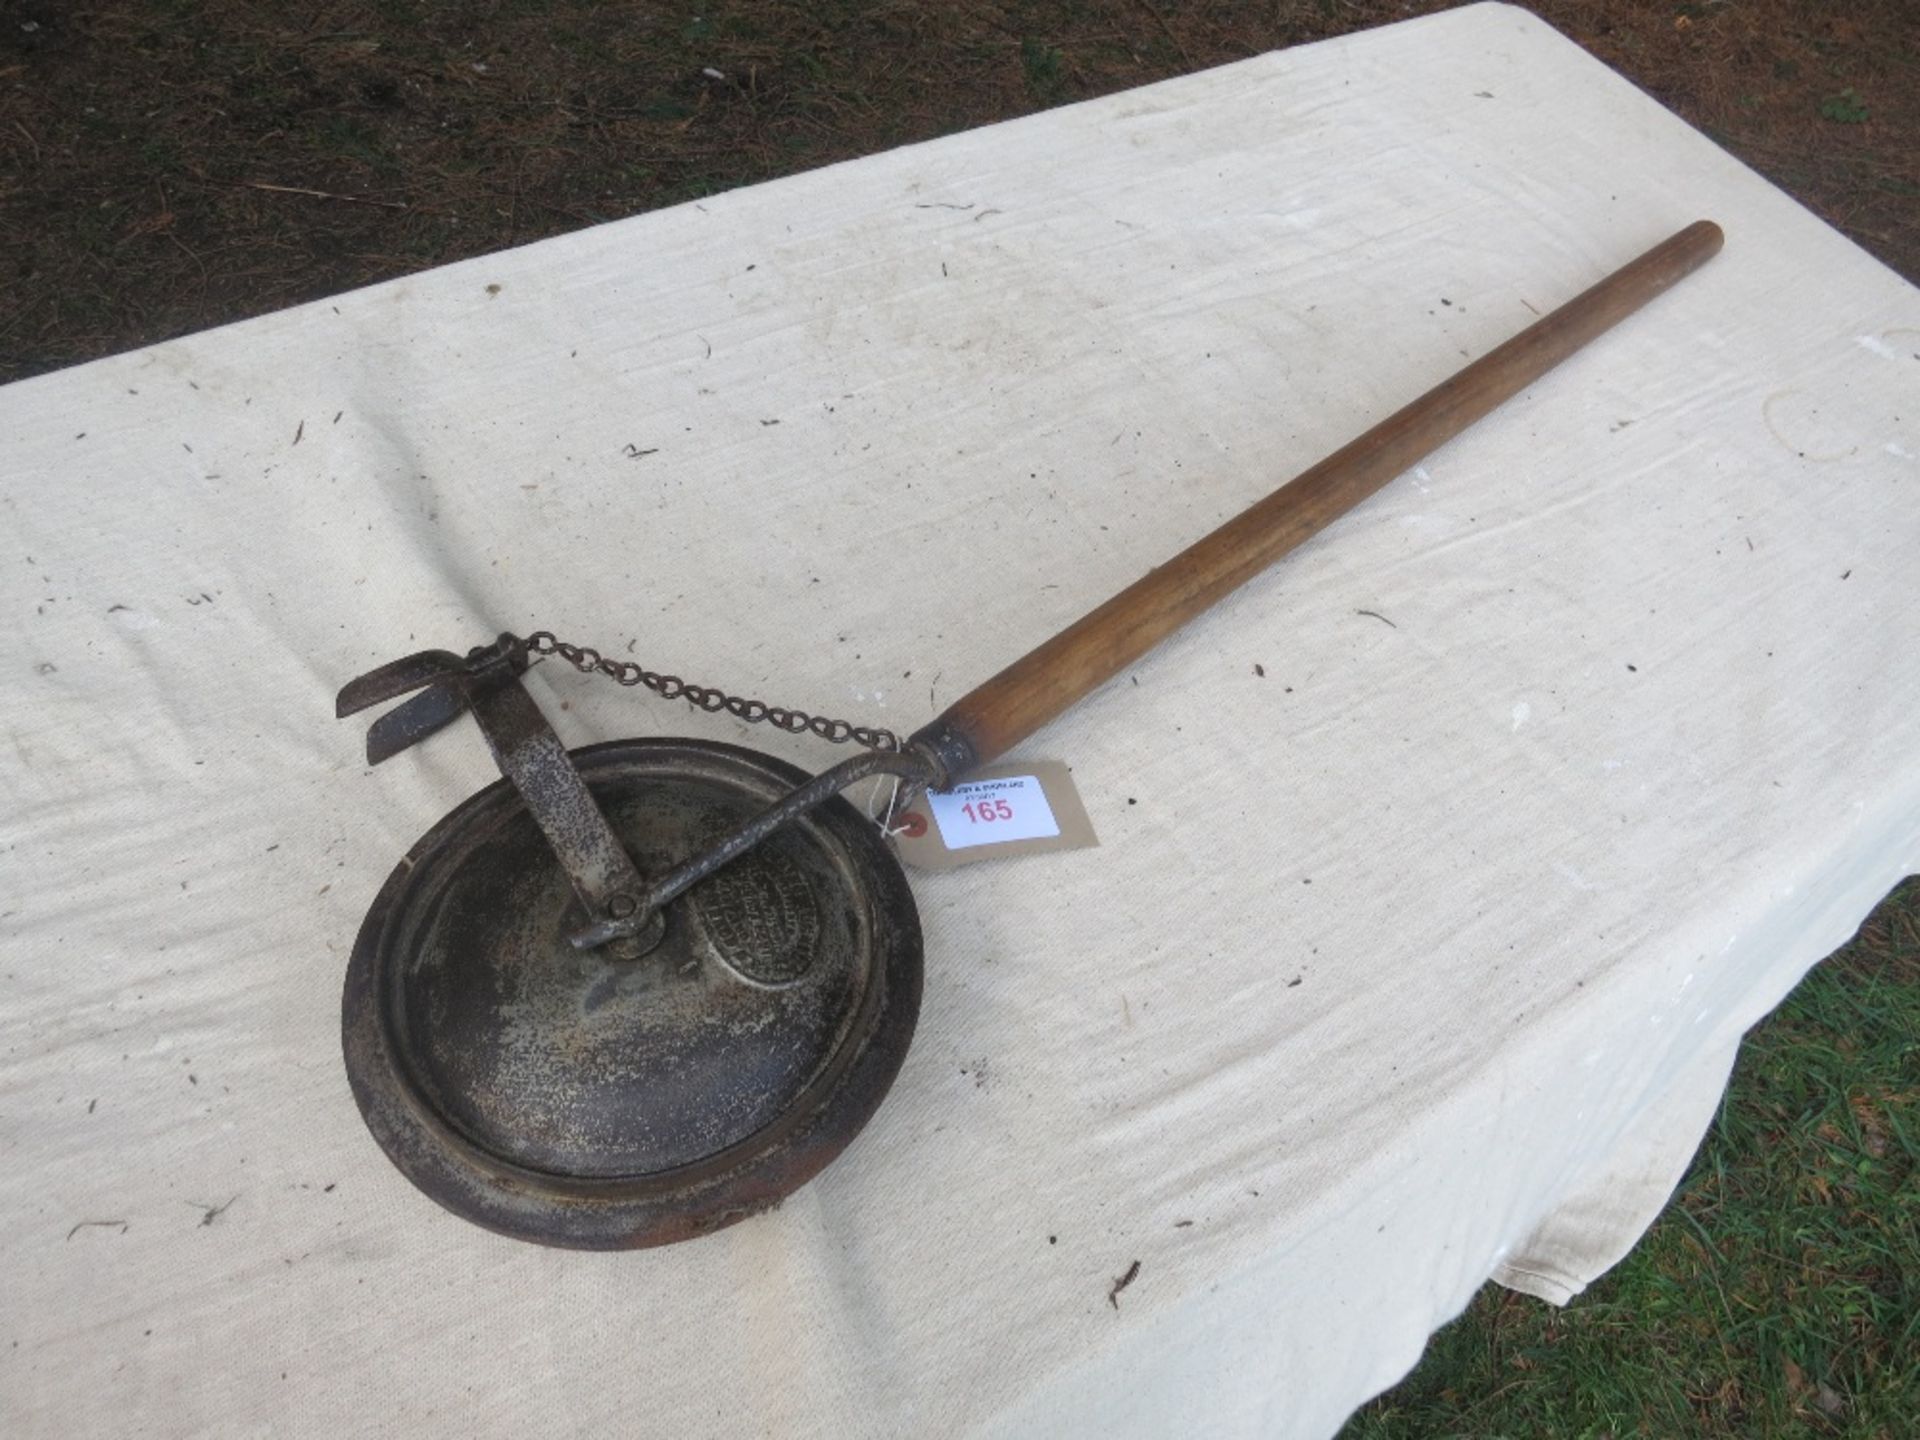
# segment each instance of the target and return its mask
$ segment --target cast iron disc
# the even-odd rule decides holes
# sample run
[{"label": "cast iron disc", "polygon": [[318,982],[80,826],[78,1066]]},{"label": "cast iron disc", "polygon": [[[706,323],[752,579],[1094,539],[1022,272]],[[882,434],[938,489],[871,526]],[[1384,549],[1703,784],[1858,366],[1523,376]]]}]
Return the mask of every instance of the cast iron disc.
[{"label": "cast iron disc", "polygon": [[[875,826],[837,796],[673,901],[659,946],[638,959],[573,949],[566,937],[586,920],[565,875],[516,792],[503,780],[465,801],[425,835],[387,879],[358,933],[343,996],[343,1044],[348,1078],[369,1129],[395,1165],[420,1189],[453,1213],[510,1236],[557,1246],[606,1250],[662,1244],[704,1234],[776,1204],[838,1156],[878,1107],[904,1058],[918,1015],[922,981],[922,935],[906,878]],[[692,854],[808,778],[793,766],[736,746],[682,739],[616,741],[571,752],[574,763],[644,876]]]}]

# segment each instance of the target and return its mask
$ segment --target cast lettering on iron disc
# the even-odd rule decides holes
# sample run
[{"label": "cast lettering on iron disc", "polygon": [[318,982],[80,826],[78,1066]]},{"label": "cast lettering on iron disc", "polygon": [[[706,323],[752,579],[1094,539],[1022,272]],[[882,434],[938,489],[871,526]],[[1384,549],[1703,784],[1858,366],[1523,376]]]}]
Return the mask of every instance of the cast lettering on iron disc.
[{"label": "cast lettering on iron disc", "polygon": [[805,877],[793,863],[764,847],[716,871],[689,892],[707,936],[721,961],[750,981],[773,986],[789,984],[803,978],[816,959],[821,929],[818,906]]}]

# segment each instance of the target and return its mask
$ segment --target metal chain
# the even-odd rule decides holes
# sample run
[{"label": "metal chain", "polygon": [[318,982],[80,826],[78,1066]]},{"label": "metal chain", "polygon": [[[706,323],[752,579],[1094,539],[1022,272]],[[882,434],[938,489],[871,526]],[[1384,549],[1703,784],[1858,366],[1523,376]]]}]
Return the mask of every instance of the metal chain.
[{"label": "metal chain", "polygon": [[559,657],[584,673],[603,675],[626,687],[643,686],[669,700],[679,698],[710,714],[725,711],[747,723],[765,722],[791,734],[807,732],[833,743],[855,742],[869,749],[898,752],[903,743],[890,729],[855,725],[845,720],[831,719],[730,695],[720,690],[687,682],[678,677],[651,672],[635,662],[614,660],[589,647],[573,645],[558,639],[552,632],[536,631],[524,641],[531,655]]}]

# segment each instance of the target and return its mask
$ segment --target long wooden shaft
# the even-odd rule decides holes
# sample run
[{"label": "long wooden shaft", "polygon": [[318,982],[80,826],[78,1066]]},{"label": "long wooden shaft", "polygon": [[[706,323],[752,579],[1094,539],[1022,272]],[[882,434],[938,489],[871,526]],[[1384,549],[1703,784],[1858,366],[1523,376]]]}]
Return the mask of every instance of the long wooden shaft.
[{"label": "long wooden shaft", "polygon": [[1146,651],[1597,337],[1681,280],[1718,252],[1724,239],[1718,225],[1698,220],[1582,293],[1204,537],[957,701],[921,733],[951,758],[979,765],[997,757],[1139,658]]}]

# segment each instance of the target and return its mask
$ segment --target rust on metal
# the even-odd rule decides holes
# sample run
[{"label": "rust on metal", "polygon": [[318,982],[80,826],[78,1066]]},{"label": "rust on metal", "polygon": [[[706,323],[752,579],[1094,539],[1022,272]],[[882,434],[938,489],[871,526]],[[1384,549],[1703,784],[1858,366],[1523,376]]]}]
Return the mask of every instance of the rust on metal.
[{"label": "rust on metal", "polygon": [[[371,1131],[400,1170],[432,1198],[461,1216],[518,1238],[577,1248],[646,1247],[709,1232],[778,1202],[846,1148],[880,1102],[903,1059],[919,1011],[922,937],[906,881],[876,828],[841,798],[824,803],[664,909],[662,938],[640,964],[566,943],[584,911],[523,798],[503,779],[471,798],[428,832],[390,876],[356,940],[343,1000],[343,1040],[349,1080]],[[736,747],[692,741],[639,739],[573,751],[578,774],[622,842],[643,867],[701,846],[719,822],[753,813],[806,777],[786,764]]]},{"label": "rust on metal", "polygon": [[[371,1132],[413,1183],[457,1214],[519,1238],[587,1248],[654,1245],[707,1232],[778,1202],[847,1146],[892,1084],[918,1017],[922,939],[909,887],[881,832],[839,794],[875,775],[942,789],[1030,734],[1268,565],[1713,256],[1723,237],[1705,221],[1686,227],[1241,513],[963,697],[903,743],[892,732],[729,695],[535,632],[468,652],[426,651],[375,669],[340,691],[340,715],[412,695],[372,725],[366,753],[376,764],[472,711],[504,775],[434,826],[390,875],[355,941],[342,1002],[348,1075]],[[638,739],[567,752],[519,681],[544,656],[711,711],[871,749],[815,777],[737,746]],[[1111,1304],[1141,1271],[1137,1259],[1109,1290]]]},{"label": "rust on metal", "polygon": [[[922,963],[919,925],[905,878],[878,830],[836,793],[862,766],[826,786],[783,763],[736,747],[695,741],[635,740],[566,751],[519,680],[530,662],[525,642],[508,635],[463,657],[432,650],[383,666],[342,689],[341,715],[420,691],[373,725],[368,756],[377,762],[471,711],[504,775],[429,831],[387,879],[356,940],[343,999],[343,1042],[350,1083],[371,1131],[400,1170],[431,1198],[468,1219],[519,1238],[578,1248],[645,1247],[704,1233],[776,1203],[841,1152],[877,1106],[903,1059],[918,1013]],[[568,943],[585,928],[631,921],[593,947]],[[919,761],[878,751],[859,760],[902,773]],[[665,894],[642,877],[663,873],[676,881]],[[707,859],[693,874],[675,865],[689,854]]]}]

